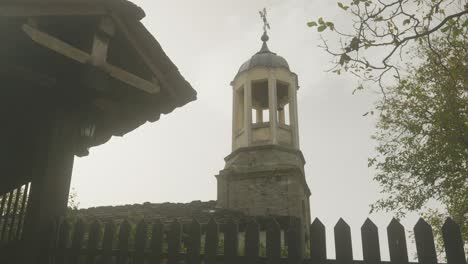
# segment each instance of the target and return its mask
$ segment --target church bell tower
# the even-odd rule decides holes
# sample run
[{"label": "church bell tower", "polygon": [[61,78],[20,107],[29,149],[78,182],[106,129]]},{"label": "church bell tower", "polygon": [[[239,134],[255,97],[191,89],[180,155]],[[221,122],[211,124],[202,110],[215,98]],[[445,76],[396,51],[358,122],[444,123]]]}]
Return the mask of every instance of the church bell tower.
[{"label": "church bell tower", "polygon": [[305,179],[304,167],[305,161],[300,149],[298,127],[297,92],[299,87],[297,75],[291,71],[287,62],[284,58],[270,51],[267,45],[269,38],[266,31],[269,26],[263,13],[265,23],[261,49],[242,65],[231,84],[233,93],[232,136],[232,153],[225,158],[225,168],[217,175],[218,189],[218,207],[228,209],[240,211],[251,216],[292,216],[300,218],[306,231],[310,222],[310,210],[309,203],[310,191]]}]

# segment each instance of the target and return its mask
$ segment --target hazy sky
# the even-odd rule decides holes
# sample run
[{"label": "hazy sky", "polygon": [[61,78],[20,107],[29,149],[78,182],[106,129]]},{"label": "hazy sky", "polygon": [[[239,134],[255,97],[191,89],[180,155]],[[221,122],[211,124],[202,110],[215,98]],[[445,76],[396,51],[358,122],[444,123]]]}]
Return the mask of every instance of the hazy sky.
[{"label": "hazy sky", "polygon": [[[232,93],[230,83],[241,64],[261,48],[262,23],[257,12],[266,6],[271,26],[269,46],[271,50],[286,58],[292,71],[298,73],[300,89],[298,93],[300,138],[301,148],[306,160],[306,178],[312,193],[310,200],[312,218],[319,217],[326,226],[329,242],[333,241],[333,227],[341,216],[352,226],[355,258],[361,258],[360,226],[369,215],[369,205],[379,197],[379,187],[371,180],[375,172],[367,167],[367,158],[373,155],[374,143],[370,138],[375,122],[374,118],[361,116],[370,109],[377,95],[372,92],[351,95],[357,83],[355,79],[325,72],[331,58],[318,47],[320,40],[317,31],[307,27],[305,23],[320,16],[336,21],[336,25],[349,23],[334,1],[302,0],[221,0],[173,0],[169,1],[151,0],[135,0],[146,12],[147,16],[143,21],[184,76],[198,92],[198,100],[185,106],[162,118],[156,123],[148,123],[121,138],[114,138],[104,145],[92,149],[88,157],[76,159],[72,184],[77,193],[80,207],[127,204],[148,202],[189,202],[193,200],[216,200],[216,175],[224,166],[224,159],[231,151],[231,125]],[[392,216],[384,214],[375,214],[370,217],[380,228],[382,255],[388,260],[386,227]],[[407,229],[411,229],[416,221],[414,217],[404,220]],[[328,250],[333,258],[333,244],[328,244]]]}]

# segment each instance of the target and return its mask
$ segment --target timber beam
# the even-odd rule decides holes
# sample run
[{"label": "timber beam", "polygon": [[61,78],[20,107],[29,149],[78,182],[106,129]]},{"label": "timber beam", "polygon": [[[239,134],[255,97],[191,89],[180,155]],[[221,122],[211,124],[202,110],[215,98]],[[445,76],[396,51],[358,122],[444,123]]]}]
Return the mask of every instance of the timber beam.
[{"label": "timber beam", "polygon": [[23,31],[36,43],[44,47],[82,64],[89,64],[94,66],[103,71],[113,78],[133,87],[151,94],[160,93],[160,88],[159,84],[154,77],[150,82],[134,74],[120,68],[107,62],[107,52],[109,41],[109,34],[113,34],[113,28],[108,20],[103,20],[100,26],[100,30],[95,36],[93,43],[93,50],[91,55],[67,43],[40,30],[29,24],[24,24],[22,27]]}]

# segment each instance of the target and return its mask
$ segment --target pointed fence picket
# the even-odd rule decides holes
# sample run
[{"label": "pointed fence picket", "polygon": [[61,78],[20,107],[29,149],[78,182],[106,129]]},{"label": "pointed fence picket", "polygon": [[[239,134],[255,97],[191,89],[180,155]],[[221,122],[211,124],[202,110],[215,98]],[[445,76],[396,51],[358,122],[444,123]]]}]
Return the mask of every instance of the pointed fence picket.
[{"label": "pointed fence picket", "polygon": [[[404,228],[396,219],[392,220],[387,229],[390,258],[390,262],[381,260],[378,231],[377,226],[368,218],[361,227],[363,260],[353,260],[350,226],[341,218],[334,227],[336,260],[326,259],[326,234],[324,225],[317,219],[310,225],[310,252],[304,256],[303,251],[304,244],[300,241],[303,237],[301,229],[294,221],[284,230],[273,217],[261,225],[253,219],[247,223],[243,230],[239,231],[239,225],[232,220],[223,223],[219,223],[212,217],[208,223],[200,223],[195,219],[190,223],[182,225],[177,219],[167,226],[158,221],[152,223],[142,220],[133,227],[127,220],[117,225],[111,220],[103,225],[97,221],[87,224],[80,219],[72,225],[65,220],[56,228],[55,247],[48,252],[53,252],[53,263],[60,264],[149,264],[174,263],[204,264],[217,263],[222,264],[247,263],[292,264],[402,264],[438,264],[432,227],[421,218],[414,227],[414,232],[418,258],[418,262],[409,262]],[[466,264],[466,257],[463,248],[464,244],[459,227],[453,220],[447,219],[442,229],[447,257],[447,264]],[[239,251],[239,236],[244,236],[243,250]],[[265,234],[264,245],[260,243],[261,232]],[[260,256],[260,248],[264,246],[265,251]],[[220,244],[223,237],[224,247]]]},{"label": "pointed fence picket", "polygon": [[414,228],[414,232],[417,251],[418,259],[421,263],[426,264],[437,264],[437,257],[432,228],[429,224],[422,219],[419,219],[417,223]]},{"label": "pointed fence picket", "polygon": [[224,229],[224,249],[225,263],[228,264],[234,264],[238,263],[236,262],[238,254],[239,247],[238,234],[239,234],[238,225],[231,219],[229,219]]},{"label": "pointed fence picket", "polygon": [[353,261],[352,245],[351,238],[351,233],[349,225],[341,218],[340,219],[334,228],[335,242],[336,260],[337,264],[351,264]]},{"label": "pointed fence picket", "polygon": [[387,229],[388,241],[389,246],[390,258],[392,264],[409,264],[405,232],[404,228],[394,217],[390,223]]},{"label": "pointed fence picket", "polygon": [[193,219],[190,225],[189,233],[188,235],[187,256],[187,263],[190,264],[200,264],[201,262],[200,252],[201,250],[201,226],[199,222],[195,219]]},{"label": "pointed fence picket", "polygon": [[247,225],[245,237],[245,253],[246,259],[248,264],[251,264],[258,263],[260,245],[259,244],[259,227],[257,222],[253,219],[251,219],[249,223]]},{"label": "pointed fence picket", "polygon": [[266,252],[267,262],[272,264],[276,264],[280,263],[281,253],[281,230],[279,225],[275,219],[271,218],[269,221],[266,232]]},{"label": "pointed fence picket", "polygon": [[380,249],[378,233],[378,229],[376,225],[375,225],[368,217],[361,228],[362,247],[363,253],[363,258],[366,264],[377,264],[381,263]]},{"label": "pointed fence picket", "polygon": [[325,227],[319,219],[315,219],[313,223],[311,224],[310,229],[310,258],[313,264],[325,263],[327,258],[326,247],[326,236]]}]

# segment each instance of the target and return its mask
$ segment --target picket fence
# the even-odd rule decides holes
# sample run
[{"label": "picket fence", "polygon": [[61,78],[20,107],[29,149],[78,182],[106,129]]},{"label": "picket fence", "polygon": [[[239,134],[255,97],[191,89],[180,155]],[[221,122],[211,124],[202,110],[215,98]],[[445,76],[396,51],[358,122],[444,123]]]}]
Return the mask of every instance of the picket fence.
[{"label": "picket fence", "polygon": [[[233,264],[243,263],[247,264],[260,263],[277,264],[281,263],[296,264],[300,263],[323,264],[376,264],[380,263],[403,264],[414,263],[409,261],[404,227],[397,220],[393,219],[387,228],[390,262],[381,260],[378,232],[376,225],[367,219],[361,229],[362,238],[363,260],[353,260],[350,226],[340,218],[334,229],[336,260],[328,259],[326,251],[326,237],[324,225],[317,219],[310,225],[310,236],[306,236],[309,241],[302,243],[303,236],[294,225],[283,233],[278,223],[272,218],[266,226],[266,230],[261,231],[258,223],[254,219],[248,223],[241,235],[237,224],[230,219],[227,223],[219,224],[213,219],[203,225],[195,220],[188,224],[183,225],[176,220],[166,226],[159,221],[150,224],[142,220],[134,227],[126,220],[117,225],[112,220],[104,225],[96,221],[88,225],[80,220],[72,225],[66,221],[57,226],[55,233],[56,240],[52,241],[54,246],[49,252],[51,263],[62,264],[114,264],[157,264],[166,263],[171,264],[182,263],[195,264],[202,263],[209,264],[220,263]],[[464,245],[459,226],[449,217],[442,228],[447,264],[466,264]],[[438,264],[432,228],[421,218],[414,227],[414,234],[419,264]],[[260,232],[266,232],[264,247],[260,241]],[[308,247],[305,251],[304,245]]]}]

